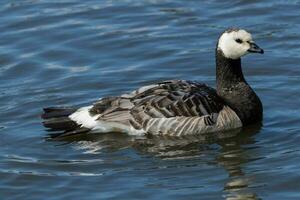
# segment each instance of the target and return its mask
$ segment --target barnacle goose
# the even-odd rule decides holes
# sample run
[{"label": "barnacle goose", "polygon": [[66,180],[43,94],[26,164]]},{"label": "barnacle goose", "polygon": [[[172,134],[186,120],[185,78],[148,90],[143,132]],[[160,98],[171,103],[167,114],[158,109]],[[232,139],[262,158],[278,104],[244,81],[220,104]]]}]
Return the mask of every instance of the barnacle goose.
[{"label": "barnacle goose", "polygon": [[44,113],[41,115],[44,120],[43,124],[51,131],[55,131],[50,135],[53,137],[58,137],[74,135],[88,132],[99,133],[120,132],[135,135],[147,134],[180,136],[185,135],[192,135],[233,129],[259,122],[262,120],[263,110],[261,101],[246,81],[243,75],[241,64],[241,57],[249,53],[264,53],[264,51],[255,44],[250,33],[242,29],[227,29],[219,38],[216,49],[216,90],[204,84],[195,81],[177,80],[166,81],[155,84],[142,87],[128,94],[124,94],[120,96],[108,97],[103,98],[94,103],[93,105],[77,109],[67,108],[44,108]]}]

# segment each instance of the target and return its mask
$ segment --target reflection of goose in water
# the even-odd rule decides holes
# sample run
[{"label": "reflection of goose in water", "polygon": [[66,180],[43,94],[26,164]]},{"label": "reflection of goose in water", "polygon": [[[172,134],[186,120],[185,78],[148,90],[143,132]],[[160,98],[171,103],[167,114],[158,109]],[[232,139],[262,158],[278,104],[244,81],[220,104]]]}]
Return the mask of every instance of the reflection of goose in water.
[{"label": "reflection of goose in water", "polygon": [[195,81],[175,80],[166,81],[140,88],[128,94],[124,94],[120,96],[103,98],[91,106],[84,107],[77,109],[55,108],[44,108],[45,113],[41,116],[44,118],[44,126],[59,133],[52,134],[53,137],[74,135],[88,132],[101,133],[117,132],[126,133],[133,135],[141,135],[145,134],[158,135],[170,135],[177,136],[202,134],[233,129],[256,123],[261,121],[263,112],[261,101],[246,81],[243,74],[241,64],[241,57],[249,53],[263,53],[263,50],[256,45],[253,40],[251,34],[241,29],[229,29],[222,34],[219,39],[216,50],[216,90],[204,84]]},{"label": "reflection of goose in water", "polygon": [[[216,156],[216,160],[217,164],[221,166],[226,170],[228,174],[228,178],[224,186],[224,190],[225,196],[227,200],[256,200],[260,199],[252,188],[256,187],[259,184],[255,183],[256,179],[250,174],[245,172],[243,169],[248,163],[254,160],[261,159],[256,155],[251,155],[243,145],[253,145],[256,141],[251,137],[244,137],[241,135],[233,140],[222,141],[218,144],[222,147],[219,152],[218,156]],[[252,127],[248,129],[242,134],[252,133],[252,135],[254,131],[258,132],[257,127]]]},{"label": "reflection of goose in water", "polygon": [[[141,162],[138,158],[138,163],[142,162],[147,172],[148,166],[152,170],[157,167],[156,171],[162,168],[177,168],[174,173],[178,170],[184,172],[183,177],[188,177],[193,176],[199,180],[203,180],[203,184],[209,183],[214,179],[213,185],[223,184],[223,191],[219,191],[226,199],[230,200],[245,199],[250,200],[259,199],[251,187],[256,185],[255,180],[249,173],[244,171],[244,167],[253,160],[259,159],[257,155],[251,155],[245,145],[252,146],[255,142],[252,136],[260,131],[260,126],[251,126],[238,131],[229,132],[223,133],[223,138],[207,136],[187,136],[178,138],[161,136],[139,137],[133,137],[122,134],[99,134],[82,135],[77,138],[71,137],[66,142],[74,142],[74,139],[78,141],[73,144],[74,148],[81,150],[88,154],[96,154],[103,155],[104,152],[117,153],[118,157],[117,163],[120,163],[120,151],[130,151],[135,150],[142,158]],[[191,183],[174,183],[174,187],[191,187]],[[129,158],[130,166],[125,167],[141,168],[142,166],[134,164],[135,158],[132,162]],[[169,179],[181,177],[180,173],[175,177],[167,174],[162,177]],[[216,172],[225,170],[226,171],[218,175]],[[153,160],[157,160],[158,165],[153,164]],[[200,185],[195,185],[194,187],[205,187]],[[148,158],[143,161],[143,157]],[[129,155],[126,152],[126,157]],[[149,165],[146,163],[152,163]]]}]

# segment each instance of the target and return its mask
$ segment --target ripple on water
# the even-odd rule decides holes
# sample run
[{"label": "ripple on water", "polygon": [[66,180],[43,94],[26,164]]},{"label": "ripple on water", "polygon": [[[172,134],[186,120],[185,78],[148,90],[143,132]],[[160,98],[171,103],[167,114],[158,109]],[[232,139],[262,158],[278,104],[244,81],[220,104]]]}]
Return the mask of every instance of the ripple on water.
[{"label": "ripple on water", "polygon": [[[200,195],[204,199],[299,199],[299,125],[299,66],[299,0],[281,1],[212,1],[201,2],[193,0],[189,1],[152,0],[96,1],[55,1],[43,0],[37,1],[27,0],[25,1],[4,1],[0,9],[0,147],[0,197],[7,199],[40,199],[46,196],[50,199],[70,199],[74,198],[87,199],[199,199]],[[215,82],[214,51],[216,38],[227,26],[239,26],[247,29],[253,33],[257,43],[266,50],[263,56],[249,56],[242,60],[247,80],[256,90],[264,105],[264,119],[263,126],[253,127],[212,137],[165,138],[159,137],[131,137],[118,134],[110,134],[82,136],[64,141],[46,141],[46,132],[41,125],[39,117],[42,107],[57,105],[62,106],[79,106],[88,104],[103,96],[117,95],[134,89],[140,86],[167,79],[187,79],[200,80],[214,86]]]}]

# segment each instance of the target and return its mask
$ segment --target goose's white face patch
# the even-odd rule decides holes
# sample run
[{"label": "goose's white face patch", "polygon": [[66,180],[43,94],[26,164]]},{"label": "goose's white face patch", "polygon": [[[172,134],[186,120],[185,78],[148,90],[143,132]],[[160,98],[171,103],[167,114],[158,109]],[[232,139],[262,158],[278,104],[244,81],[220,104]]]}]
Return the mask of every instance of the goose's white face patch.
[{"label": "goose's white face patch", "polygon": [[250,43],[248,42],[253,42],[251,34],[247,32],[244,30],[238,30],[236,31],[234,30],[230,32],[224,32],[219,39],[218,45],[218,49],[220,49],[223,53],[225,57],[232,59],[237,59],[247,54],[250,47]]}]

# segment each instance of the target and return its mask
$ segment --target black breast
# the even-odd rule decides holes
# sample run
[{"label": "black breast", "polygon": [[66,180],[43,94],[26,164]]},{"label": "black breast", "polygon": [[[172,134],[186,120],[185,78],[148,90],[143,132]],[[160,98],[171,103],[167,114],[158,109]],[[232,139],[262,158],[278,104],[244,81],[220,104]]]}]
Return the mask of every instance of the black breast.
[{"label": "black breast", "polygon": [[234,110],[241,120],[244,126],[258,122],[262,120],[263,113],[263,109],[262,104],[260,100],[253,90],[246,81],[243,75],[241,64],[241,59],[237,59],[235,60],[224,57],[223,52],[217,49],[216,52],[216,63],[217,67],[216,71],[217,81],[217,92],[219,96],[223,98],[226,103]]},{"label": "black breast", "polygon": [[263,116],[263,109],[261,101],[252,89],[247,83],[241,82],[240,83],[231,87],[227,88],[223,88],[223,90],[219,91],[218,92],[218,93],[230,107],[234,110],[241,120],[244,126],[252,124],[261,121]]}]

